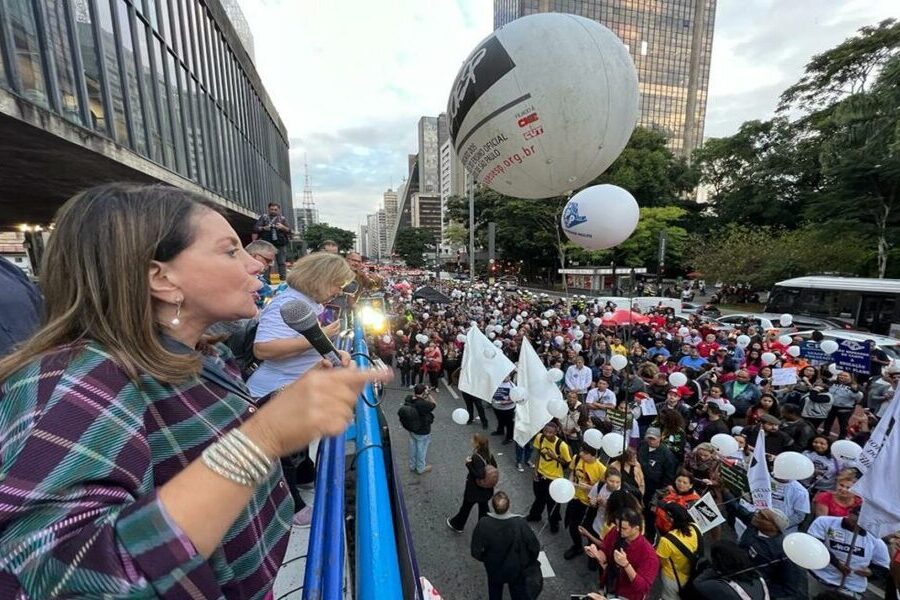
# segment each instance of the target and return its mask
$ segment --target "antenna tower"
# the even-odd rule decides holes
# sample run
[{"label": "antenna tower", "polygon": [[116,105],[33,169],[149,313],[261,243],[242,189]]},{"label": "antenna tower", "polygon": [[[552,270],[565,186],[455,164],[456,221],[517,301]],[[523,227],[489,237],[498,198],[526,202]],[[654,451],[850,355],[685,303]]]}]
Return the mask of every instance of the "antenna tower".
[{"label": "antenna tower", "polygon": [[305,224],[315,224],[319,221],[310,181],[307,158],[305,153],[304,158],[304,184],[302,202],[302,206],[304,217]]}]

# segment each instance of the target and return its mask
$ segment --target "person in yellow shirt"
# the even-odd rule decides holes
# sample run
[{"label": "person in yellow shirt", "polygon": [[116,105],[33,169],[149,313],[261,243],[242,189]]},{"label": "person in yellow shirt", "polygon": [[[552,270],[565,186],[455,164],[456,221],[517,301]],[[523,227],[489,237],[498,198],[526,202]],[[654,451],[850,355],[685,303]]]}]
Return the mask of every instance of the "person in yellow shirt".
[{"label": "person in yellow shirt", "polygon": [[558,436],[558,423],[554,420],[546,424],[541,433],[534,437],[533,445],[539,454],[535,466],[533,486],[534,500],[525,520],[532,522],[541,521],[543,510],[546,506],[551,533],[559,532],[559,525],[561,518],[559,509],[549,494],[550,483],[555,479],[564,477],[564,467],[572,463],[572,457],[568,444]]},{"label": "person in yellow shirt", "polygon": [[614,338],[609,346],[612,356],[617,354],[628,357],[628,350],[626,346],[622,344],[621,338]]},{"label": "person in yellow shirt", "polygon": [[703,554],[701,535],[699,530],[684,507],[671,501],[662,506],[665,517],[671,525],[671,531],[660,536],[656,546],[656,552],[660,559],[662,590],[660,600],[679,600],[681,588],[687,585],[698,558]]},{"label": "person in yellow shirt", "polygon": [[606,466],[597,459],[597,451],[585,444],[581,448],[571,463],[569,477],[575,488],[575,498],[566,506],[565,523],[572,540],[572,545],[564,554],[565,560],[570,560],[583,553],[584,542],[578,528],[586,522],[591,523],[593,515],[587,517],[591,507],[590,490],[596,485],[604,480],[606,472]]}]

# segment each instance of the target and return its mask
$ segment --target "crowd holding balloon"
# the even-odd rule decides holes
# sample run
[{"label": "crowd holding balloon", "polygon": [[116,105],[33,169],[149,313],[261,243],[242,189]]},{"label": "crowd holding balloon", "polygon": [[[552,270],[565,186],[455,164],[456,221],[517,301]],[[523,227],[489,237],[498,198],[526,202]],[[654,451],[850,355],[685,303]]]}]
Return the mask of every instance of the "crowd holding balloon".
[{"label": "crowd holding balloon", "polygon": [[[584,560],[589,568],[599,570],[600,586],[608,596],[639,600],[646,598],[813,598],[823,592],[861,598],[873,569],[889,567],[889,551],[900,548],[900,531],[867,532],[856,523],[864,501],[854,487],[862,470],[860,453],[880,420],[894,409],[900,365],[889,363],[867,375],[844,373],[831,363],[811,364],[801,356],[790,315],[783,315],[780,330],[762,331],[751,325],[728,330],[662,306],[642,312],[580,296],[564,299],[489,284],[432,280],[424,299],[406,282],[390,283],[386,301],[393,315],[393,330],[372,341],[383,360],[398,367],[407,386],[428,380],[433,388],[443,379],[462,390],[467,406],[452,412],[455,423],[492,429],[500,444],[516,444],[515,470],[533,475],[534,500],[526,520],[545,523],[553,534],[564,528],[573,541],[564,558]],[[772,369],[794,369],[794,384],[774,385]],[[473,502],[448,522],[448,527],[461,534]],[[836,350],[830,340],[821,340],[820,349],[830,355]],[[483,494],[478,517],[486,513],[489,494]]]}]

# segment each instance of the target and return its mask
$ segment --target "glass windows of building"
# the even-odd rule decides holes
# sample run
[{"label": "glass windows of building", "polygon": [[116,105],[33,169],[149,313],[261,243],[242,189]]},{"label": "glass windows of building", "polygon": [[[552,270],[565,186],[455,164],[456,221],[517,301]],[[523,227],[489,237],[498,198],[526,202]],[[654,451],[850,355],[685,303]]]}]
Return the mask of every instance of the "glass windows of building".
[{"label": "glass windows of building", "polygon": [[59,97],[59,110],[64,117],[78,123],[82,123],[80,108],[79,92],[76,87],[78,80],[76,76],[75,57],[71,44],[72,36],[69,28],[66,2],[62,0],[46,0],[42,3],[43,17],[46,23],[47,39],[52,54]]},{"label": "glass windows of building", "polygon": [[81,59],[87,104],[87,111],[90,121],[88,126],[104,134],[109,135],[106,100],[104,100],[102,58],[97,46],[93,24],[92,8],[85,3],[75,4],[74,16],[75,20],[75,36],[77,40]]},{"label": "glass windows of building", "polygon": [[19,85],[25,97],[30,101],[44,107],[49,107],[47,86],[45,80],[44,63],[32,1],[28,0],[6,0],[6,9],[14,56],[15,67],[19,78]]},{"label": "glass windows of building", "polygon": [[102,60],[104,65],[112,108],[113,121],[116,141],[126,146],[131,146],[128,121],[126,117],[127,110],[131,107],[126,107],[122,69],[125,65],[121,59],[125,53],[117,51],[119,44],[118,37],[115,32],[117,28],[111,9],[110,0],[98,0],[95,4],[97,11],[97,20],[99,21],[100,43],[102,47],[102,56],[97,57]]},{"label": "glass windows of building", "polygon": [[113,47],[113,53],[118,46],[118,55],[122,76],[124,96],[127,108],[132,138],[132,148],[140,154],[147,155],[149,151],[143,111],[143,99],[144,93],[139,80],[139,59],[138,55],[139,47],[134,39],[129,15],[130,5],[123,0],[115,0],[118,45]]}]

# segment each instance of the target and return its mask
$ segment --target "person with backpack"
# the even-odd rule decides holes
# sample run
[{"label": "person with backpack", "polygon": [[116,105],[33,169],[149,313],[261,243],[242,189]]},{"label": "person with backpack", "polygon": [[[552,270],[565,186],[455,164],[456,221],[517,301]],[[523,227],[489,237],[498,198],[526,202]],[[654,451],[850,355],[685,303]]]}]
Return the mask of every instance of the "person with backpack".
[{"label": "person with backpack", "polygon": [[570,560],[582,554],[584,544],[579,529],[583,524],[593,522],[593,516],[589,493],[596,485],[604,480],[606,472],[606,466],[597,459],[597,451],[586,444],[580,448],[571,464],[569,477],[575,488],[575,498],[566,505],[565,524],[572,540],[572,545],[564,554],[565,560]]},{"label": "person with backpack", "polygon": [[472,438],[472,443],[474,450],[471,455],[466,458],[465,464],[467,473],[462,505],[456,515],[447,519],[446,523],[450,529],[457,533],[462,533],[473,506],[478,505],[478,520],[482,519],[488,512],[488,503],[493,495],[495,487],[499,479],[499,472],[496,460],[490,451],[488,437],[481,433],[475,433]]},{"label": "person with backpack", "polygon": [[541,521],[544,508],[547,510],[551,533],[558,533],[561,519],[560,513],[556,503],[551,497],[549,491],[550,483],[555,479],[564,477],[564,467],[573,462],[569,447],[558,435],[558,424],[554,421],[550,421],[544,427],[541,433],[536,436],[533,443],[539,457],[535,466],[533,486],[534,499],[526,519],[530,522],[537,522]]},{"label": "person with backpack", "polygon": [[687,588],[695,575],[697,562],[703,554],[702,534],[683,505],[674,502],[664,503],[660,508],[666,522],[666,526],[667,532],[660,535],[655,549],[661,564],[661,589],[660,600],[679,600],[683,589]]},{"label": "person with backpack", "polygon": [[412,395],[407,395],[403,405],[397,410],[401,425],[409,434],[409,470],[421,474],[432,471],[432,466],[426,463],[426,457],[431,438],[431,425],[434,420],[433,412],[437,402],[425,384],[415,384]]}]

